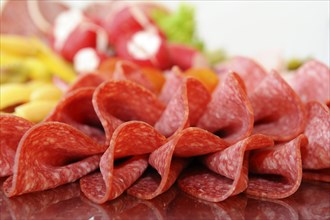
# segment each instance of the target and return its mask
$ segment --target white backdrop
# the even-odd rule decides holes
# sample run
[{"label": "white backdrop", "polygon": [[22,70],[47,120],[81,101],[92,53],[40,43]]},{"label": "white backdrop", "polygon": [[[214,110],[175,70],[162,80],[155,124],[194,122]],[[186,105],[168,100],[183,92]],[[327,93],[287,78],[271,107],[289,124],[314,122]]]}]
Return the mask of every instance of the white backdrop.
[{"label": "white backdrop", "polygon": [[[241,55],[254,56],[262,54],[268,55],[272,57],[281,56],[288,58],[294,57],[303,58],[310,56],[330,64],[329,51],[329,32],[330,24],[329,11],[330,5],[329,0],[321,1],[281,1],[276,1],[159,1],[173,9],[183,2],[195,5],[197,15],[198,31],[201,38],[205,40],[206,44],[209,49],[216,48],[225,48],[230,55]],[[68,3],[82,8],[87,3],[85,1],[72,0]]]}]

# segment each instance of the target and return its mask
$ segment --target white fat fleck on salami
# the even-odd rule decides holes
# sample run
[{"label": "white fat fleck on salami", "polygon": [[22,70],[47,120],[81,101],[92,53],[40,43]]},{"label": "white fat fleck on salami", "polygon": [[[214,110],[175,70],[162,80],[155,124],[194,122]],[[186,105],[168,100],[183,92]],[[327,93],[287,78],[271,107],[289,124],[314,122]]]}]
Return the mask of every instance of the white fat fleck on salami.
[{"label": "white fat fleck on salami", "polygon": [[302,147],[301,151],[302,161],[302,165],[304,169],[308,169],[308,172],[319,173],[315,179],[323,179],[318,177],[319,176],[326,175],[326,173],[319,172],[323,169],[330,169],[330,113],[328,107],[318,102],[311,102],[307,104],[307,121],[305,130],[304,134],[308,137],[308,145]]},{"label": "white fat fleck on salami", "polygon": [[261,133],[270,136],[277,141],[287,141],[297,137],[301,132],[302,134],[305,124],[305,109],[300,99],[286,82],[277,73],[273,72],[267,76],[249,96],[254,112],[254,133]]},{"label": "white fat fleck on salami", "polygon": [[216,132],[221,133],[220,136],[230,143],[234,143],[238,141],[243,139],[251,134],[253,126],[253,110],[251,105],[244,90],[241,85],[241,80],[237,74],[232,73],[227,75],[223,82],[219,84],[213,93],[212,98],[202,116],[198,121],[197,126],[207,130],[211,132]]},{"label": "white fat fleck on salami", "polygon": [[302,176],[302,165],[300,148],[304,147],[307,143],[307,138],[303,135],[301,135],[289,142],[278,144],[271,148],[252,151],[249,160],[249,171],[251,175],[249,177],[249,184],[247,190],[247,194],[259,197],[263,197],[273,199],[285,198],[293,194],[300,187]]}]

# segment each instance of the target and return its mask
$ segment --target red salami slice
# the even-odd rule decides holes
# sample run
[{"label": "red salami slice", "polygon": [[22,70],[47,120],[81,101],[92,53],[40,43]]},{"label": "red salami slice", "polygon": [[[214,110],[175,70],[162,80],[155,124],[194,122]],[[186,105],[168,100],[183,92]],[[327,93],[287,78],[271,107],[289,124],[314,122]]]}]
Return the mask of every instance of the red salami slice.
[{"label": "red salami slice", "polygon": [[244,90],[241,86],[241,80],[237,74],[232,73],[227,75],[225,79],[216,88],[212,95],[212,99],[207,106],[207,108],[203,115],[198,121],[197,126],[205,129],[211,132],[216,133],[230,143],[234,143],[247,137],[252,133],[254,119],[252,107]]},{"label": "red salami slice", "polygon": [[244,80],[248,94],[250,94],[267,75],[267,72],[257,63],[253,60],[249,58],[245,57],[238,56],[233,58],[224,64],[219,65],[216,69],[220,76],[221,76],[229,72],[234,72],[238,73],[243,80]]},{"label": "red salami slice", "polygon": [[330,105],[330,71],[328,67],[324,64],[314,60],[306,63],[296,71],[288,81],[288,82],[295,91],[301,98],[303,102],[317,101]]},{"label": "red salami slice", "polygon": [[330,130],[330,112],[328,108],[324,105],[318,102],[311,102],[307,104],[307,122],[304,134],[308,137],[308,145],[302,147],[301,152],[303,169],[306,169],[306,172],[304,172],[303,177],[309,179],[321,180],[325,181],[330,182]]},{"label": "red salami slice", "polygon": [[144,121],[151,125],[154,125],[160,117],[164,109],[164,107],[162,103],[158,101],[156,96],[148,90],[132,82],[126,81],[108,81],[97,88],[93,97],[93,104],[96,112],[105,130],[106,136],[106,143],[109,143],[113,132],[123,121],[137,120]]},{"label": "red salami slice", "polygon": [[174,91],[177,91],[183,83],[184,79],[183,75],[182,75],[180,70],[176,67],[173,67],[172,70],[166,73],[165,72],[165,76],[166,80],[162,88],[161,92],[159,96],[159,100],[165,104],[166,104],[171,100],[173,95],[174,95]]},{"label": "red salami slice", "polygon": [[263,135],[254,135],[239,142],[221,151],[202,157],[202,162],[209,170],[200,166],[196,167],[192,167],[186,172],[182,176],[179,180],[178,184],[181,190],[193,196],[207,201],[216,202],[222,201],[233,195],[240,193],[247,188],[248,180],[248,154],[246,151],[270,146],[274,145],[272,139]]},{"label": "red salami slice", "polygon": [[247,194],[258,197],[262,197],[272,199],[278,199],[285,198],[295,193],[301,184],[302,174],[302,165],[300,148],[307,144],[307,138],[303,135],[299,135],[298,137],[289,142],[278,144],[271,148],[256,150],[251,152],[250,158],[249,171],[250,173]]},{"label": "red salami slice", "polygon": [[104,144],[105,140],[104,130],[100,121],[96,114],[93,106],[92,99],[94,92],[94,88],[82,88],[73,91],[69,93],[61,100],[50,114],[44,121],[57,121],[65,123],[70,125],[76,128],[91,137],[99,143]]},{"label": "red salami slice", "polygon": [[13,171],[14,159],[16,151],[18,145],[20,140],[26,131],[32,127],[33,123],[22,118],[12,115],[4,115],[0,114],[0,132],[1,136],[0,145],[0,177],[12,175]]},{"label": "red salami slice", "polygon": [[3,185],[4,192],[6,196],[10,197],[30,192],[39,191],[57,187],[64,184],[75,181],[90,172],[97,169],[100,157],[98,154],[104,152],[104,147],[98,144],[84,134],[69,125],[57,122],[47,122],[35,126],[26,132],[20,142],[16,154],[13,175],[6,180]]},{"label": "red salami slice", "polygon": [[270,136],[277,141],[286,141],[291,140],[301,133],[303,131],[305,124],[305,112],[304,107],[300,99],[286,82],[277,73],[273,72],[263,80],[249,97],[254,110],[254,133],[261,133]]},{"label": "red salami slice", "polygon": [[156,93],[156,89],[152,83],[146,76],[139,68],[138,66],[128,61],[117,61],[115,69],[112,78],[115,80],[129,80],[143,86],[144,87],[155,93]]},{"label": "red salami slice", "polygon": [[155,125],[155,128],[162,134],[168,137],[180,131],[191,124],[195,124],[200,117],[204,110],[207,103],[209,102],[210,96],[206,88],[197,80],[193,78],[186,78],[179,89],[171,99],[163,113]]},{"label": "red salami slice", "polygon": [[102,75],[94,73],[88,73],[90,74],[85,74],[80,76],[68,90],[67,93],[72,92],[70,91],[76,90],[82,88],[88,87],[95,88],[105,81],[105,79]]},{"label": "red salami slice", "polygon": [[[151,152],[160,146],[165,143],[165,137],[159,134],[154,128],[147,124],[142,122],[133,122],[125,122],[116,129],[112,137],[109,148],[107,150],[103,155],[100,162],[100,171],[85,177],[80,180],[81,189],[86,196],[91,200],[97,203],[103,203],[118,197],[143,174],[148,165],[148,159],[146,155],[143,155]],[[123,158],[132,155],[142,155],[140,156],[135,156],[116,165],[114,163],[116,158]]]},{"label": "red salami slice", "polygon": [[166,191],[172,186],[181,172],[187,165],[189,161],[189,157],[215,152],[228,147],[227,143],[220,138],[200,128],[188,128],[178,133],[169,141],[158,149],[151,153],[149,160],[150,165],[155,169],[146,175],[138,180],[127,192],[131,195],[144,199],[152,199]]}]

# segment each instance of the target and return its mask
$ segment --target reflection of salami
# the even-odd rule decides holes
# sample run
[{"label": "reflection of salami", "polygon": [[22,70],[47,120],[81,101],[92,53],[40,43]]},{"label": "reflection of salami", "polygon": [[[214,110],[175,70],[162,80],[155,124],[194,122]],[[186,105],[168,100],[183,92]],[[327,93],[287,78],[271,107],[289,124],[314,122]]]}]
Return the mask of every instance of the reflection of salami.
[{"label": "reflection of salami", "polygon": [[251,198],[249,198],[247,204],[245,211],[245,219],[274,219],[272,220],[281,219],[291,219],[296,220],[300,219],[296,210],[288,204],[286,202],[279,200],[259,200]]},{"label": "reflection of salami", "polygon": [[131,195],[144,199],[152,199],[169,189],[174,183],[181,172],[186,166],[188,163],[188,157],[206,154],[218,151],[227,147],[226,142],[214,135],[204,130],[197,128],[188,128],[174,135],[171,140],[150,154],[149,161],[150,165],[155,169],[137,181],[127,192]]},{"label": "reflection of salami", "polygon": [[[151,126],[145,123],[132,121],[124,123],[116,129],[112,137],[109,148],[106,151],[101,158],[100,165],[100,171],[84,177],[80,181],[81,191],[91,200],[97,203],[103,203],[109,200],[115,199],[119,196],[142,175],[148,165],[147,156],[143,155],[153,151],[165,142],[165,138],[161,135]],[[128,157],[129,156],[134,156],[115,165],[115,159]]]},{"label": "reflection of salami", "polygon": [[12,169],[13,169],[15,153],[20,140],[26,131],[33,126],[33,123],[26,120],[22,118],[11,115],[0,115],[0,132],[1,136],[0,145],[0,177],[12,175]]},{"label": "reflection of salami", "polygon": [[226,76],[222,83],[220,83],[213,93],[211,102],[207,106],[207,108],[203,115],[198,122],[197,126],[205,129],[211,132],[220,134],[218,135],[223,138],[230,143],[234,143],[247,137],[252,133],[253,125],[253,110],[251,105],[244,90],[241,85],[241,79],[237,74],[231,73]]},{"label": "reflection of salami", "polygon": [[299,98],[285,81],[278,74],[273,72],[264,79],[253,92],[250,96],[250,98],[254,111],[255,122],[254,127],[254,133],[260,133],[268,135],[277,141],[287,141],[294,138],[303,131],[305,123],[305,116],[304,107]]},{"label": "reflection of salami", "polygon": [[[50,190],[23,195],[18,197],[14,197],[9,199],[1,195],[1,197],[8,207],[9,211],[11,215],[11,219],[22,219],[26,218],[31,219],[36,218],[43,219],[41,213],[45,211],[49,207],[53,206],[62,202],[66,200],[70,200],[70,199],[79,197],[80,193],[79,184],[75,183],[72,183]],[[47,218],[51,218],[53,214],[49,213],[48,214]],[[5,209],[1,209],[2,212]]]},{"label": "reflection of salami", "polygon": [[304,171],[303,178],[314,180],[318,180],[323,181],[330,182],[330,117],[330,112],[328,108],[324,105],[318,102],[311,102],[307,104],[307,121],[305,130],[304,134],[308,137],[308,145],[304,146],[301,150],[302,154],[302,163]]},{"label": "reflection of salami", "polygon": [[100,157],[98,154],[104,152],[104,146],[98,144],[81,132],[66,124],[55,122],[48,122],[35,126],[26,132],[20,142],[16,154],[13,175],[4,182],[3,187],[5,195],[9,197],[25,193],[44,190],[57,187],[66,183],[73,182],[90,172],[97,169]]},{"label": "reflection of salami", "polygon": [[309,61],[297,70],[292,77],[287,81],[290,85],[301,98],[303,102],[316,101],[326,104],[330,104],[330,71],[328,67],[324,64],[317,61]]},{"label": "reflection of salami", "polygon": [[[252,151],[250,157],[249,172],[251,173],[249,180],[247,191],[247,194],[258,197],[263,197],[273,199],[285,198],[291,195],[299,188],[302,177],[302,166],[300,148],[307,144],[307,138],[303,135],[301,135],[289,142],[278,144],[271,148],[268,148]],[[258,175],[251,175],[256,174]]]},{"label": "reflection of salami", "polygon": [[191,196],[181,192],[167,208],[168,209],[168,213],[167,217],[170,219],[201,219],[199,220],[208,219],[225,219],[240,220],[244,220],[244,211],[246,204],[247,198],[241,195],[232,197],[223,202],[215,203],[210,202],[197,199]]},{"label": "reflection of salami", "polygon": [[299,219],[305,220],[316,219],[330,219],[330,201],[329,197],[330,191],[330,185],[325,183],[319,183],[303,182],[300,187],[298,191],[289,198],[295,202],[291,204],[299,213]]},{"label": "reflection of salami", "polygon": [[246,151],[270,146],[274,145],[272,139],[262,135],[254,135],[239,142],[223,150],[206,156],[202,158],[203,164],[210,170],[200,167],[192,167],[182,175],[178,183],[181,190],[195,197],[212,202],[217,202],[222,201],[233,195],[239,194],[247,188],[248,180],[248,154]]}]

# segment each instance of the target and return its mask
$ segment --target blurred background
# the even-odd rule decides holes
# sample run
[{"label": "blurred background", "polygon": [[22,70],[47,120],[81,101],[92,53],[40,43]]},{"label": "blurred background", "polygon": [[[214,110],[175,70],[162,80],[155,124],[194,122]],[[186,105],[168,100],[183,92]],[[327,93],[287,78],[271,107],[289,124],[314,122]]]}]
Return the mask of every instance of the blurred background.
[{"label": "blurred background", "polygon": [[[270,60],[274,60],[279,57],[284,57],[285,59],[314,57],[330,66],[329,47],[330,36],[329,38],[330,20],[329,15],[330,1],[326,0],[324,1],[157,1],[175,10],[182,3],[194,5],[196,9],[198,31],[200,38],[204,40],[208,49],[224,48],[229,55],[244,55],[258,58],[260,60],[265,59]],[[64,1],[76,7],[84,7],[89,1],[70,1]]]}]

